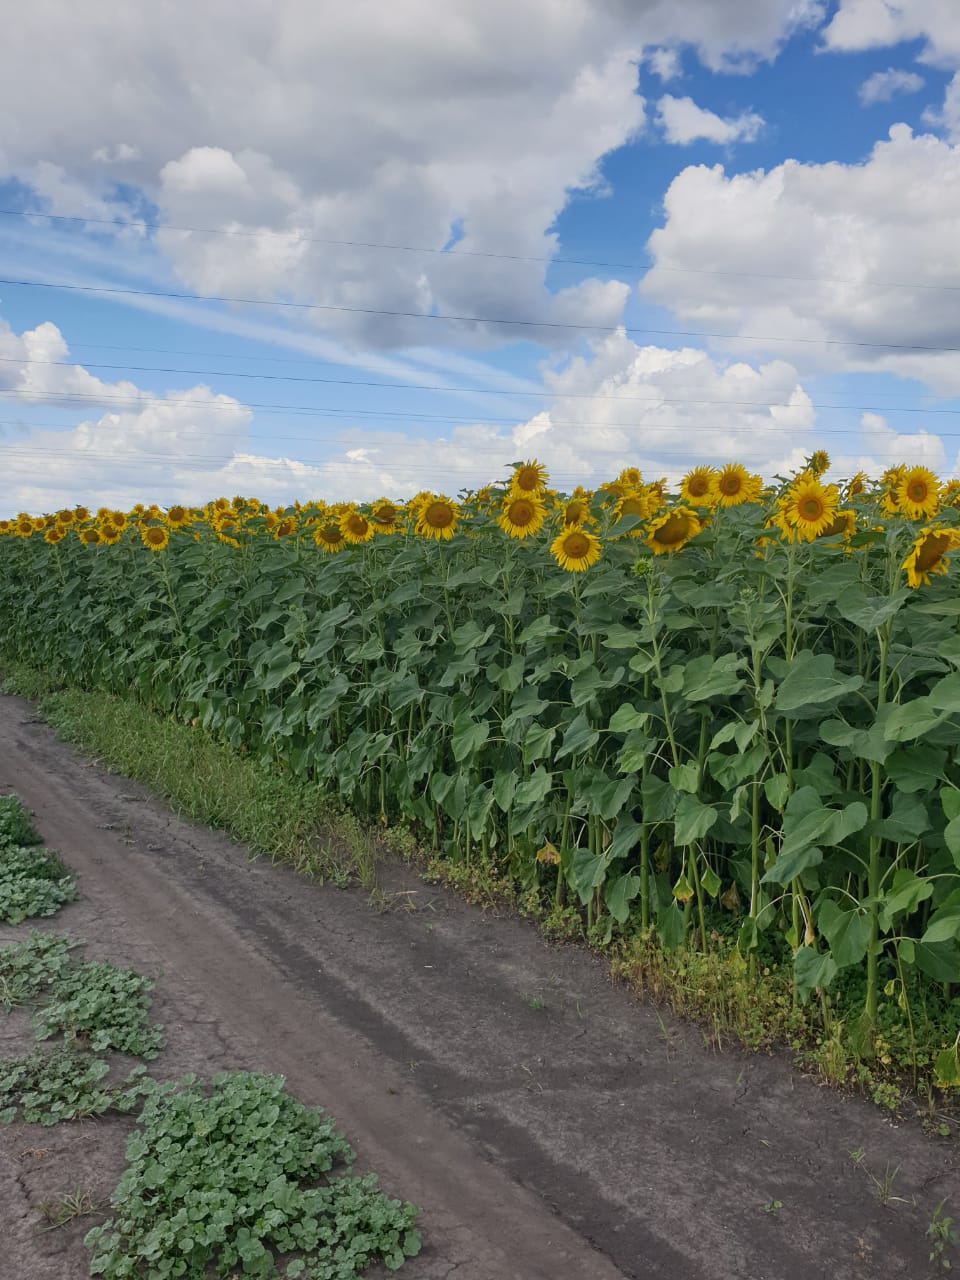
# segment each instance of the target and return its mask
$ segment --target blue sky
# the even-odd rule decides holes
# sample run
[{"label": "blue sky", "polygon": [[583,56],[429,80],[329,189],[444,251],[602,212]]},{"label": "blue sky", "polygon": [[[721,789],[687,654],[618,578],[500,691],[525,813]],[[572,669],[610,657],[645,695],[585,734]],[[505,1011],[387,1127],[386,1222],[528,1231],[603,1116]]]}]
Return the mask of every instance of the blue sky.
[{"label": "blue sky", "polygon": [[66,503],[198,502],[221,493],[255,493],[267,499],[403,496],[425,487],[453,493],[497,476],[517,457],[541,457],[560,487],[596,483],[628,464],[675,480],[692,464],[738,458],[769,476],[798,465],[813,448],[827,447],[840,474],[916,459],[954,476],[960,442],[960,250],[960,6],[926,0],[464,0],[439,12],[428,0],[342,6],[283,0],[268,14],[252,0],[199,0],[176,28],[145,10],[116,25],[104,0],[81,6],[51,0],[44,15],[27,14],[0,54],[0,264],[0,404],[0,512],[48,510]]}]

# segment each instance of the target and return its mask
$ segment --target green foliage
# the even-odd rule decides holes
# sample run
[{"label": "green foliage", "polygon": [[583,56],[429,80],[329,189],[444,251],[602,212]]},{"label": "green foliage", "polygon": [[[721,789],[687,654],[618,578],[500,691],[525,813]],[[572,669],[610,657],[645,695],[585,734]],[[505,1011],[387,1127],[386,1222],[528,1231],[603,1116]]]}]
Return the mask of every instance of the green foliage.
[{"label": "green foliage", "polygon": [[0,848],[0,922],[16,925],[27,919],[52,916],[66,903],[77,898],[74,880],[56,854],[38,847],[9,844]]},{"label": "green foliage", "polygon": [[48,997],[35,1012],[34,1023],[37,1037],[43,1040],[62,1033],[69,1041],[81,1037],[95,1052],[113,1050],[149,1059],[154,1058],[164,1043],[160,1028],[150,1024],[148,1013],[153,982],[129,969],[118,968],[108,963],[90,962],[66,968],[51,986]]},{"label": "green foliage", "polygon": [[419,1251],[415,1207],[386,1199],[373,1177],[353,1178],[337,1171],[353,1162],[353,1152],[321,1109],[305,1107],[285,1092],[283,1077],[236,1072],[217,1075],[207,1091],[193,1076],[157,1088],[148,1099],[126,1148],[127,1166],[111,1198],[112,1217],[85,1237],[92,1254],[90,1273],[114,1280],[143,1276],[204,1280],[208,1276],[301,1277],[305,1280],[347,1280],[378,1260],[393,1270]]},{"label": "green foliage", "polygon": [[0,946],[0,1007],[7,1011],[16,1005],[36,1001],[64,972],[70,964],[70,952],[77,944],[70,939],[52,934],[34,931],[23,941]]},{"label": "green foliage", "polygon": [[0,1060],[0,1122],[12,1122],[18,1115],[22,1121],[46,1126],[102,1114],[109,1110],[129,1111],[135,1108],[142,1097],[151,1091],[153,1082],[143,1080],[144,1067],[135,1068],[119,1087],[111,1087],[105,1082],[111,1068],[108,1063],[87,1053],[68,1048],[47,1051],[39,1048],[28,1056]]},{"label": "green foliage", "polygon": [[0,849],[12,846],[28,846],[42,843],[41,838],[33,828],[27,811],[20,800],[16,795],[11,794],[0,796]]}]

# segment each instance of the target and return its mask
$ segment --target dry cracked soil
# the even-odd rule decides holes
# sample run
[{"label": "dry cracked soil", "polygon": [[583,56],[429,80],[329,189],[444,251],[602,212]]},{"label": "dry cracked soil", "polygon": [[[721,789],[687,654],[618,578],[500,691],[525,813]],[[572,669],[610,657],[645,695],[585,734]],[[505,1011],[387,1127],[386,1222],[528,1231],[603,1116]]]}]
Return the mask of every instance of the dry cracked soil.
[{"label": "dry cracked soil", "polygon": [[[960,1142],[928,1138],[914,1122],[897,1126],[870,1104],[817,1087],[782,1057],[711,1051],[700,1032],[638,1001],[610,979],[602,961],[579,947],[550,945],[525,921],[478,910],[402,867],[389,867],[388,910],[376,910],[364,891],[317,884],[259,860],[220,833],[182,821],[145,789],[106,771],[59,741],[25,700],[0,696],[0,792],[16,791],[35,815],[35,826],[76,873],[81,898],[39,927],[85,939],[87,957],[131,966],[155,979],[154,1014],[165,1026],[168,1046],[151,1070],[161,1077],[243,1068],[283,1074],[297,1098],[330,1111],[358,1152],[358,1168],[376,1170],[387,1193],[421,1205],[424,1249],[401,1273],[409,1280],[879,1280],[935,1276],[925,1229],[938,1202],[960,1219]],[[43,1200],[81,1191],[103,1205],[119,1175],[131,1120],[118,1117],[48,1128],[19,1124],[0,1130],[0,1275],[6,1280],[76,1280],[88,1274],[82,1236],[94,1218],[41,1232]],[[23,1052],[29,1044],[29,1018],[17,1011],[0,1019],[0,1053]],[[24,936],[30,925],[0,928],[0,942]]]}]

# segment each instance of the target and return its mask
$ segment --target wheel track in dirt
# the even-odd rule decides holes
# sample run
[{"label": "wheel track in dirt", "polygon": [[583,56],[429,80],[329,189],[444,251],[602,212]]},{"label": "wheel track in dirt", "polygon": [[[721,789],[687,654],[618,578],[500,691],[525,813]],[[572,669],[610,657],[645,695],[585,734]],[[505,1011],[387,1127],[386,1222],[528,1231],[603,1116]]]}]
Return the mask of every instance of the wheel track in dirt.
[{"label": "wheel track in dirt", "polygon": [[[281,1072],[299,1099],[328,1108],[387,1191],[422,1205],[425,1252],[403,1270],[413,1280],[611,1280],[618,1276],[671,1280],[854,1280],[928,1275],[925,1230],[932,1206],[945,1197],[960,1211],[956,1143],[936,1146],[910,1125],[896,1130],[872,1106],[834,1096],[798,1076],[783,1058],[709,1053],[695,1029],[664,1020],[607,979],[603,963],[582,949],[550,946],[526,922],[482,913],[398,867],[387,872],[417,909],[376,913],[362,892],[312,884],[284,868],[253,861],[222,834],[180,821],[145,790],[82,759],[33,716],[29,702],[0,697],[0,789],[14,789],[36,813],[38,828],[80,877],[81,901],[42,926],[91,938],[92,948],[154,976],[171,1043],[159,1070],[244,1068]],[[848,1153],[862,1147],[870,1168],[900,1167],[895,1193],[919,1204],[883,1209]],[[774,1217],[761,1207],[775,1199],[784,1206]]]}]

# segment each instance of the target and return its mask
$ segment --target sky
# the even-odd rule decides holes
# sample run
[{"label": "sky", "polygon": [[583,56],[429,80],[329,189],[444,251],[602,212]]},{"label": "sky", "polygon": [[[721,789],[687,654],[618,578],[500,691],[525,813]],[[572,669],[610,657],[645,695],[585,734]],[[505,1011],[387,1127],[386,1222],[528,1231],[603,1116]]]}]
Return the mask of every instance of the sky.
[{"label": "sky", "polygon": [[402,498],[425,488],[452,495],[504,476],[511,462],[536,456],[560,489],[597,485],[627,465],[674,482],[691,466],[737,460],[771,478],[825,447],[838,477],[908,461],[960,476],[960,4],[955,0],[452,0],[275,0],[165,0],[120,8],[106,0],[33,0],[7,28],[0,50],[0,515],[75,505],[196,504],[236,492],[270,501]]}]

